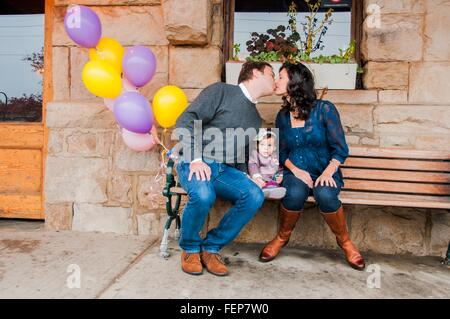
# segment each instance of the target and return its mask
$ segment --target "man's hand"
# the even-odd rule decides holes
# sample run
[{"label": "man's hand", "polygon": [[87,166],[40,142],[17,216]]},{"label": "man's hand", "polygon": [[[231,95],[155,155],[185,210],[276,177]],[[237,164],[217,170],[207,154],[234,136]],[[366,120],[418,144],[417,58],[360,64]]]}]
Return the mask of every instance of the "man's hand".
[{"label": "man's hand", "polygon": [[198,161],[194,162],[191,162],[189,168],[190,166],[190,171],[188,179],[189,181],[191,180],[193,175],[195,174],[197,180],[201,180],[204,181],[208,180],[209,182],[211,175],[211,170],[209,166],[205,163],[202,161]]}]

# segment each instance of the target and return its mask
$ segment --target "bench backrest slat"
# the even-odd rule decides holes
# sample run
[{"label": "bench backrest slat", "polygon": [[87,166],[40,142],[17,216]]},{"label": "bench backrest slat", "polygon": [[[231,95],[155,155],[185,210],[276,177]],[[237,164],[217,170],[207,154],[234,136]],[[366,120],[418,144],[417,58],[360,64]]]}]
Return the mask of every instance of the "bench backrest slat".
[{"label": "bench backrest slat", "polygon": [[450,196],[450,153],[446,151],[427,151],[396,149],[389,149],[372,147],[350,147],[350,156],[342,166],[345,184],[344,189],[347,190],[380,193],[429,195],[446,196]]}]

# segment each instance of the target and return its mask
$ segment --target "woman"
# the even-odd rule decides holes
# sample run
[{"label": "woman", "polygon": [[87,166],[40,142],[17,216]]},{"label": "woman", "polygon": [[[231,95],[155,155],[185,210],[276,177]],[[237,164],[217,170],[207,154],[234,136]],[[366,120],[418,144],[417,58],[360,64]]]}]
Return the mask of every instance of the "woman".
[{"label": "woman", "polygon": [[338,112],[336,108],[331,102],[317,99],[312,74],[307,67],[301,64],[284,64],[280,70],[280,77],[277,83],[276,94],[283,96],[282,110],[278,114],[276,120],[276,126],[279,130],[280,148],[280,162],[284,167],[284,177],[282,185],[287,191],[285,196],[280,206],[280,224],[276,237],[264,247],[260,255],[260,260],[266,262],[275,259],[282,247],[288,243],[291,233],[303,210],[304,205],[309,195],[313,195],[323,217],[335,235],[338,244],[344,252],[347,260],[351,267],[360,270],[364,269],[365,265],[364,259],[349,238],[343,208],[338,196],[340,191],[344,184],[341,170],[339,166],[348,158],[348,148]]}]

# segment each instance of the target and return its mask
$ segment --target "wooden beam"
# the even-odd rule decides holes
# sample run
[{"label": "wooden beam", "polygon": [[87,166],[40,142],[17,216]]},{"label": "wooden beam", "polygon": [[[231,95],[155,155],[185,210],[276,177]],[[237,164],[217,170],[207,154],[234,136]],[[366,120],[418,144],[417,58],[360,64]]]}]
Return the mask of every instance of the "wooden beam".
[{"label": "wooden beam", "polygon": [[45,170],[45,164],[48,151],[48,139],[49,133],[46,124],[46,113],[48,103],[53,100],[53,54],[53,36],[54,13],[55,5],[54,0],[45,0],[45,24],[44,47],[44,83],[42,120],[44,129],[44,143],[42,151],[42,183],[41,188],[42,192],[41,201],[41,218],[45,219],[45,194],[44,190]]}]

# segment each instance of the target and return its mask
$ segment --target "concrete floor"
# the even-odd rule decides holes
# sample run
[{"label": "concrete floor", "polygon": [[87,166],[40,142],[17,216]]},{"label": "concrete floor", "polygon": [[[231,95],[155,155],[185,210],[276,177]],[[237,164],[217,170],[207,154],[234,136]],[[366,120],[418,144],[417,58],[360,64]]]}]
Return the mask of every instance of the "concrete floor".
[{"label": "concrete floor", "polygon": [[[230,277],[216,277],[206,272],[200,276],[189,276],[180,270],[180,252],[172,239],[170,251],[173,255],[167,259],[159,258],[157,238],[118,235],[110,234],[44,231],[43,224],[0,220],[0,298],[239,298],[444,298],[450,298],[450,269],[439,263],[439,258],[429,257],[385,256],[365,253],[369,271],[358,272],[348,267],[339,251],[330,251],[311,249],[284,249],[280,257],[268,264],[258,262],[257,257],[262,245],[247,245],[235,244],[226,248],[222,254],[229,265]],[[80,288],[77,287],[79,277]]]}]

